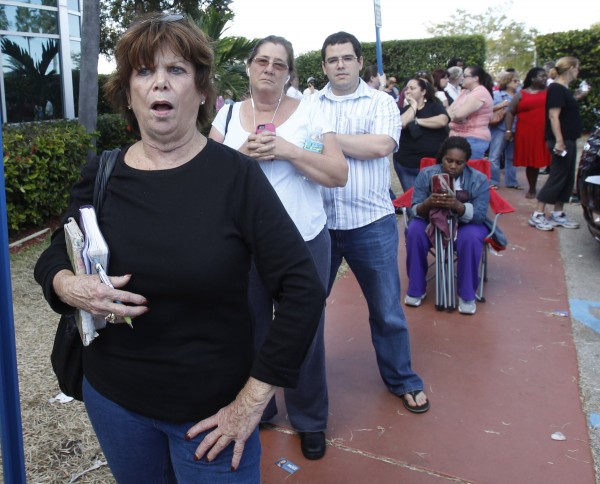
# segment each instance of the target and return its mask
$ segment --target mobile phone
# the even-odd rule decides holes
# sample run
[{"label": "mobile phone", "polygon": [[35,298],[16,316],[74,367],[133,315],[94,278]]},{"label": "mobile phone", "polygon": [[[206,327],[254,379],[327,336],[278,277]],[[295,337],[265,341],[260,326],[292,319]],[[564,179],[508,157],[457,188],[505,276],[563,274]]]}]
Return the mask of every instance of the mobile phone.
[{"label": "mobile phone", "polygon": [[433,175],[432,180],[432,192],[438,194],[446,194],[453,189],[453,185],[452,180],[448,174],[444,173]]},{"label": "mobile phone", "polygon": [[264,131],[268,131],[274,133],[276,133],[275,125],[271,123],[266,123],[264,124],[259,124],[256,129],[256,134],[258,134]]},{"label": "mobile phone", "polygon": [[567,153],[567,150],[559,151],[555,149],[554,152],[557,155],[561,157],[565,157]]}]

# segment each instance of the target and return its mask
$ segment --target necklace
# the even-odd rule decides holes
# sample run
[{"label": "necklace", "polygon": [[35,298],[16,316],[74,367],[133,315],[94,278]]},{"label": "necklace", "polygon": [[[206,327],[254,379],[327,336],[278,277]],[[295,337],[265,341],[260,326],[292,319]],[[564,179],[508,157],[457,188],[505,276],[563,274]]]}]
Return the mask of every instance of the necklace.
[{"label": "necklace", "polygon": [[[278,100],[277,106],[271,120],[271,124],[273,124],[275,118],[279,108],[281,101],[283,97],[283,90]],[[256,121],[255,106],[254,101],[252,96],[252,94],[250,98],[253,111],[253,118],[254,126],[256,129]]]}]

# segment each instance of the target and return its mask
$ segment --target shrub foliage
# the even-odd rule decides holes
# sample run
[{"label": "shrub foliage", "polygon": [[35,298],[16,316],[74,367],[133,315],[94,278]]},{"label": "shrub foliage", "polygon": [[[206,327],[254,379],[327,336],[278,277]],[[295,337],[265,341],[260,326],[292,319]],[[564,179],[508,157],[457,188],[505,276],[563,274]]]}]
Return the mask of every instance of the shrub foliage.
[{"label": "shrub foliage", "polygon": [[8,224],[9,232],[14,233],[41,224],[58,215],[66,209],[69,199],[69,188],[78,179],[81,166],[85,163],[88,149],[92,148],[92,135],[87,133],[82,125],[75,121],[62,121],[38,123],[27,123],[16,125],[4,125],[3,130],[4,164]]}]

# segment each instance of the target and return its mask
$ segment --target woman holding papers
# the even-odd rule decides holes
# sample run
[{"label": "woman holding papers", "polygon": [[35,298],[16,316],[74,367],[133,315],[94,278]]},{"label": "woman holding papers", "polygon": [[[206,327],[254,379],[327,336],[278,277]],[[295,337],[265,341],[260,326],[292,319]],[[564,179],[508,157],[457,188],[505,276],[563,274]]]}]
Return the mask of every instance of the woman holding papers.
[{"label": "woman holding papers", "polygon": [[[95,315],[116,315],[116,324],[109,324],[84,351],[83,396],[88,414],[117,482],[260,482],[260,447],[257,425],[277,386],[296,386],[301,365],[313,338],[323,308],[325,292],[304,241],[259,166],[232,149],[204,137],[198,129],[208,121],[215,96],[212,80],[213,51],[209,40],[190,20],[176,14],[147,14],[137,19],[121,38],[115,51],[117,69],[106,86],[106,94],[139,132],[142,140],[122,150],[109,182],[98,224],[110,249],[108,273],[116,290],[100,283],[98,276],[72,274],[62,231],[58,230],[36,266],[35,275],[54,311],[65,313],[79,307]],[[263,347],[254,349],[252,320],[248,300],[248,276],[252,259],[270,293],[279,301]],[[72,200],[66,216],[75,216],[80,206],[91,203],[97,162],[84,166],[81,179],[72,189]],[[122,323],[124,315],[132,317],[134,330]]]},{"label": "woman holding papers", "polygon": [[[215,119],[209,137],[235,149],[255,159],[271,183],[309,248],[324,287],[329,279],[331,243],[326,224],[326,218],[319,186],[332,187],[345,186],[349,167],[337,142],[329,121],[312,102],[304,100],[300,101],[284,95],[285,84],[294,71],[294,58],[292,44],[282,37],[268,36],[257,43],[247,62],[251,96],[248,100],[234,104],[231,119],[227,124],[227,110],[221,110]],[[285,389],[285,400],[290,422],[300,434],[302,452],[307,459],[320,459],[325,453],[325,431],[327,427],[328,407],[324,345],[324,315],[322,315],[318,330],[303,367],[297,389]],[[274,296],[261,281],[260,272],[253,268],[251,275],[249,299],[256,323],[255,345],[258,349],[262,346],[273,317]],[[272,419],[278,413],[274,398],[263,414],[263,422]]]}]

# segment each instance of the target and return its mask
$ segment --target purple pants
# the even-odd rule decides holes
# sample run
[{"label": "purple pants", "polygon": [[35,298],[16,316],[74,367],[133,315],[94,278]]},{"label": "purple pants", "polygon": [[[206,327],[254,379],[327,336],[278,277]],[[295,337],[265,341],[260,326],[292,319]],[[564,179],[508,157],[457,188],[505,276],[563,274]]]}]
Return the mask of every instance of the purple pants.
[{"label": "purple pants", "polygon": [[[455,249],[458,257],[457,264],[457,289],[459,297],[466,301],[475,300],[479,281],[478,271],[485,237],[488,231],[484,224],[465,224],[458,227]],[[407,295],[414,297],[422,297],[426,292],[426,279],[428,266],[427,257],[431,244],[425,230],[429,221],[418,218],[413,218],[408,227],[406,234],[407,260],[407,272],[409,280]]]}]

